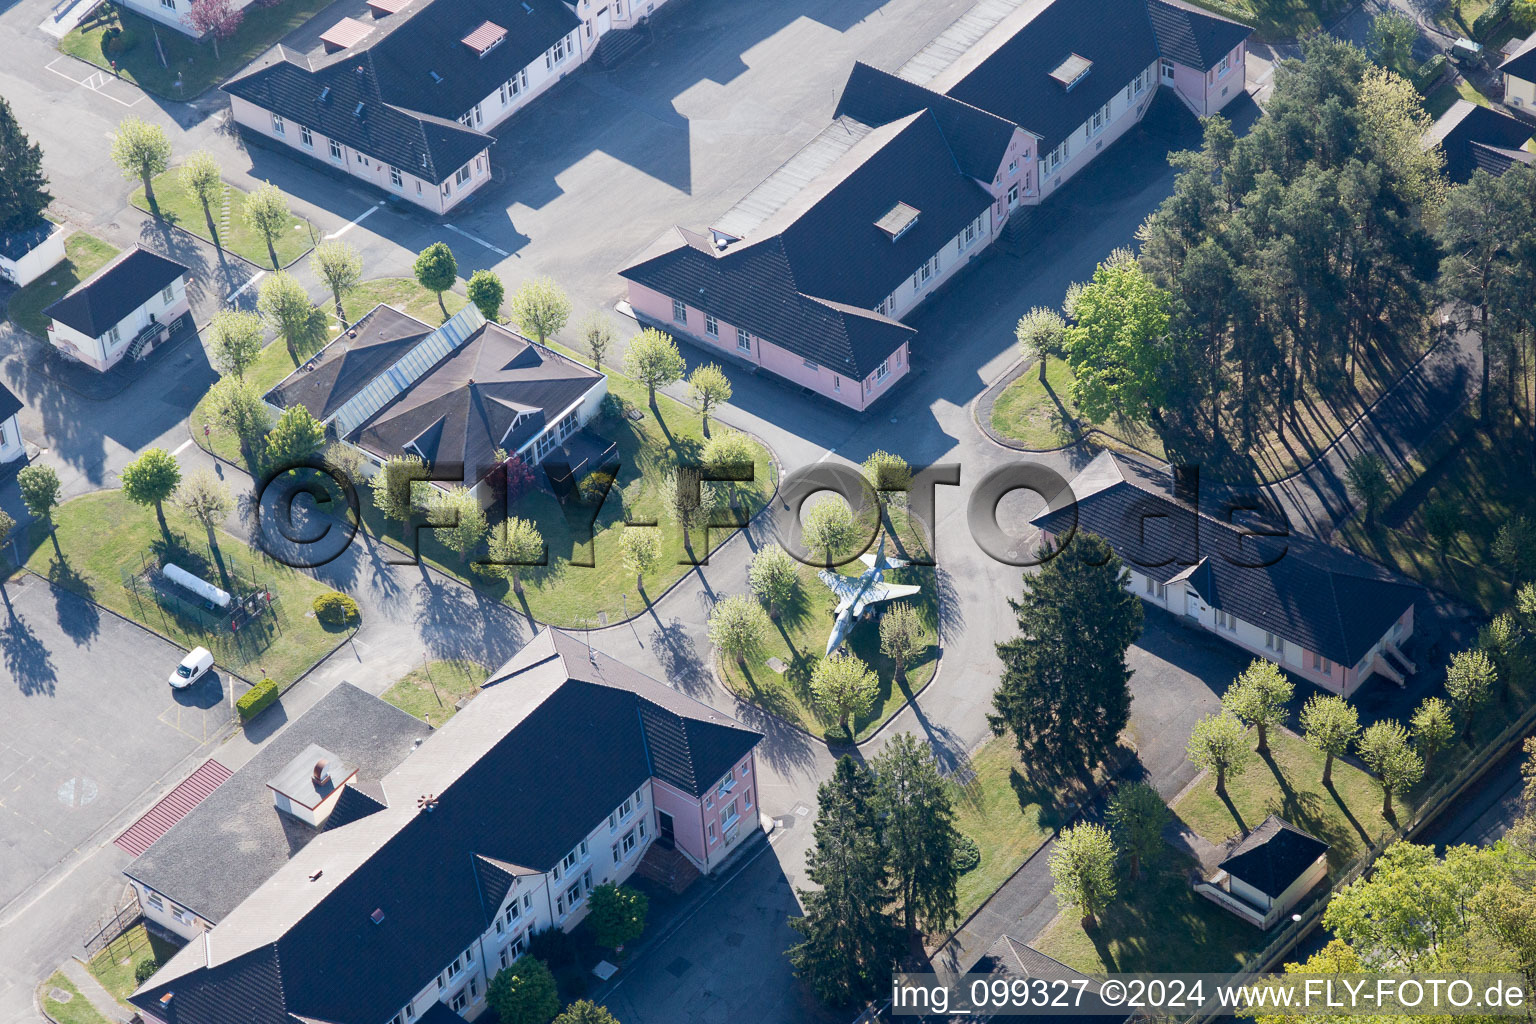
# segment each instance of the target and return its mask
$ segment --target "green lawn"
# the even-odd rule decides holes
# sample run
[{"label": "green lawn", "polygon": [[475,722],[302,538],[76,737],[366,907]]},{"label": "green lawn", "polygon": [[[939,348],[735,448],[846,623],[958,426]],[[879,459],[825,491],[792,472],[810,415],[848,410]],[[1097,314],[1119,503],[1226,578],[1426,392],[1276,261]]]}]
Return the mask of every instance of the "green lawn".
[{"label": "green lawn", "polygon": [[[1321,783],[1324,757],[1295,735],[1272,729],[1269,740],[1271,757],[1268,761],[1255,755],[1241,774],[1228,778],[1226,802],[1214,792],[1214,776],[1206,775],[1172,810],[1201,836],[1217,844],[1246,829],[1253,829],[1272,812],[1330,844],[1329,863],[1336,870],[1394,827],[1382,817],[1382,790],[1377,780],[1356,766],[1334,759],[1331,790]],[[1408,817],[1411,796],[1394,795],[1394,809],[1400,822]]]},{"label": "green lawn", "polygon": [[[328,6],[330,0],[286,0],[269,8],[255,3],[244,8],[244,20],[232,37],[219,43],[217,58],[211,41],[200,43],[183,34],[125,10],[110,18],[90,17],[59,41],[58,50],[109,71],[115,58],[120,76],[150,93],[176,100],[190,100],[230,77],[288,33]],[[119,19],[129,41],[124,51],[106,54],[106,30]],[[180,74],[182,87],[175,85]]]},{"label": "green lawn", "polygon": [[46,338],[48,319],[42,311],[102,267],[120,252],[115,247],[82,231],[76,231],[65,240],[66,258],[13,295],[9,302],[7,312],[10,319],[23,329],[39,337]]},{"label": "green lawn", "polygon": [[[58,585],[154,629],[186,647],[205,646],[213,652],[218,663],[252,680],[264,674],[286,685],[331,650],[339,638],[316,622],[311,609],[313,599],[329,589],[310,577],[255,552],[230,534],[218,530],[218,551],[210,550],[203,527],[191,524],[173,510],[167,510],[170,538],[158,527],[153,510],[129,503],[118,489],[91,493],[66,502],[55,511],[57,549],[42,524],[33,524],[27,540],[27,567]],[[209,631],[190,614],[165,608],[145,582],[129,588],[139,573],[152,568],[163,557],[236,593],[247,593],[264,587],[278,597],[274,611],[232,633]]]},{"label": "green lawn", "polygon": [[126,1006],[128,997],[139,987],[135,977],[136,964],[148,957],[153,957],[163,965],[179,948],[151,933],[141,924],[135,926],[114,940],[88,963],[89,971],[105,989]]},{"label": "green lawn", "polygon": [[1228,972],[1241,968],[1244,956],[1262,948],[1268,940],[1266,934],[1194,892],[1187,878],[1196,862],[1168,848],[1161,859],[1145,866],[1142,879],[1131,881],[1122,867],[1116,901],[1099,918],[1097,928],[1085,933],[1076,911],[1067,910],[1033,943],[1040,951],[1085,974],[1125,972]]},{"label": "green lawn", "polygon": [[[620,473],[595,522],[595,541],[585,541],[585,511],[574,502],[564,507],[548,492],[533,489],[515,503],[510,513],[534,521],[549,548],[549,566],[532,567],[523,573],[524,593],[519,597],[504,580],[488,580],[469,570],[473,560],[482,557],[483,546],[465,559],[441,543],[433,531],[422,531],[419,554],[424,561],[551,625],[569,628],[593,627],[638,613],[690,570],[681,531],[670,522],[661,508],[660,493],[667,472],[682,458],[696,459],[703,443],[700,417],[694,409],[660,394],[657,399],[660,416],[646,405],[645,388],[610,370],[608,390],[644,412],[642,419],[596,420],[590,428],[617,444]],[[637,522],[650,517],[660,523],[662,540],[659,567],[646,577],[642,590],[624,564],[618,543],[627,514]],[[762,508],[775,487],[776,469],[767,451],[759,446],[752,483],[706,485],[734,492],[733,500],[748,518]],[[362,494],[364,522],[372,534],[407,547],[401,525],[384,521],[366,491]],[[733,530],[710,530],[709,550],[728,539]],[[702,533],[694,538],[694,552],[701,558],[707,553]]]},{"label": "green lawn", "polygon": [[[264,236],[245,223],[243,212],[246,192],[225,182],[223,202],[211,208],[215,232],[211,233],[200,201],[182,185],[179,168],[171,168],[153,179],[155,203],[149,204],[142,187],[135,189],[131,200],[133,205],[222,248],[264,269],[274,269]],[[318,239],[317,231],[309,222],[290,214],[286,225],[274,242],[279,267],[287,267],[308,252]]]},{"label": "green lawn", "polygon": [[455,703],[462,697],[475,694],[489,674],[486,668],[470,661],[442,660],[412,670],[397,681],[382,696],[383,700],[434,726],[441,726],[456,713]]},{"label": "green lawn", "polygon": [[961,920],[986,901],[1047,840],[1065,818],[1061,796],[1028,780],[1011,735],[991,739],[976,752],[968,766],[975,776],[964,785],[952,784],[957,830],[974,840],[980,852],[979,866],[961,876],[957,887],[958,913]]},{"label": "green lawn", "polygon": [[[111,1024],[95,1008],[69,979],[60,971],[56,971],[40,988],[39,993],[44,1011],[58,1024]],[[52,992],[56,989],[68,993],[71,998],[62,1002],[54,998]]]},{"label": "green lawn", "polygon": [[1059,359],[1047,360],[1047,383],[1041,384],[1037,367],[1030,367],[1001,393],[993,406],[991,426],[1000,434],[1035,450],[1055,449],[1071,443],[1081,437],[1077,410],[1069,395],[1073,374],[1066,362]]},{"label": "green lawn", "polygon": [[[793,603],[781,610],[762,656],[742,665],[731,658],[719,659],[723,680],[734,693],[817,735],[837,742],[850,739],[834,719],[823,714],[813,701],[809,684],[815,664],[823,658],[837,600],[809,566],[801,565],[799,590]],[[866,662],[878,675],[881,687],[870,711],[852,720],[855,742],[868,737],[928,684],[937,666],[937,599],[934,569],[914,567],[889,572],[886,578],[891,583],[914,583],[924,587],[920,593],[904,600],[912,603],[928,626],[930,643],[923,653],[906,667],[905,680],[896,680],[894,663],[880,652],[879,625],[874,621],[857,623],[845,648]],[[927,547],[915,539],[908,540],[906,526],[897,526],[904,551],[925,551]],[[867,570],[863,562],[855,560],[838,571],[853,577]],[[785,666],[782,674],[768,664],[768,658],[776,658]],[[906,518],[896,509],[896,516],[903,524]]]},{"label": "green lawn", "polygon": [[1459,99],[1466,99],[1478,105],[1490,106],[1489,100],[1464,78],[1457,76],[1446,82],[1427,95],[1422,102],[1431,118],[1438,118],[1450,108]]}]

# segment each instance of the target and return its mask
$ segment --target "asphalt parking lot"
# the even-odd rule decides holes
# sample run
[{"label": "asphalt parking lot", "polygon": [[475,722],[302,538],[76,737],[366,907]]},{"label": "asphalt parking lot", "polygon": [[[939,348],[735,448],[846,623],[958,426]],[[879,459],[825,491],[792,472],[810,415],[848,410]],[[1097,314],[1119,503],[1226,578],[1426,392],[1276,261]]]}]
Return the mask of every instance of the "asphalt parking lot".
[{"label": "asphalt parking lot", "polygon": [[215,670],[184,691],[172,691],[165,680],[184,653],[174,645],[34,576],[19,577],[4,588],[9,609],[0,607],[0,763],[0,908],[74,850],[106,841],[149,801],[190,755],[202,753],[226,733],[233,715],[224,675]]}]

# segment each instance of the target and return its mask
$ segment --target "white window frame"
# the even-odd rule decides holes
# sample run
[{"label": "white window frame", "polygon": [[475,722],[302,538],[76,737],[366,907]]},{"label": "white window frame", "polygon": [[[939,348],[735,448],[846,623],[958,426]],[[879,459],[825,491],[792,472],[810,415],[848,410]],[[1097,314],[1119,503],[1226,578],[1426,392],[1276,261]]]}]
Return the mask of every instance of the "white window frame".
[{"label": "white window frame", "polygon": [[1166,58],[1160,58],[1160,67],[1161,77],[1170,82],[1175,80],[1176,71],[1174,63],[1170,60]]},{"label": "white window frame", "polygon": [[473,173],[468,162],[455,172],[454,184],[460,186],[472,179]]},{"label": "white window frame", "polygon": [[681,300],[677,298],[672,298],[672,317],[674,322],[682,324],[687,324],[687,305]]},{"label": "white window frame", "polygon": [[400,168],[391,165],[389,169],[391,183],[395,188],[403,188],[403,174]]},{"label": "white window frame", "polygon": [[1216,67],[1216,76],[1218,80],[1223,77],[1230,69],[1231,60],[1229,55],[1223,57]]},{"label": "white window frame", "polygon": [[300,141],[302,146],[309,149],[313,149],[313,135],[311,129],[306,125],[300,125]]},{"label": "white window frame", "polygon": [[275,134],[282,136],[286,136],[286,127],[285,120],[282,115],[272,112],[271,117],[272,127]]},{"label": "white window frame", "polygon": [[344,160],[342,148],[338,142],[334,139],[330,139],[328,148],[331,159],[340,162]]},{"label": "white window frame", "polygon": [[1090,129],[1088,134],[1091,138],[1101,133],[1111,120],[1112,108],[1112,101],[1108,101],[1090,117]]},{"label": "white window frame", "polygon": [[706,335],[718,339],[719,335],[719,327],[717,319],[712,314],[704,313],[704,326]]},{"label": "white window frame", "polygon": [[173,302],[175,298],[174,282],[165,287],[161,294],[162,301],[167,305]]},{"label": "white window frame", "polygon": [[750,353],[753,349],[752,341],[753,337],[751,333],[740,327],[736,327],[736,345],[738,350]]},{"label": "white window frame", "polygon": [[872,378],[874,383],[878,384],[884,381],[890,374],[889,359],[883,361],[877,366]]},{"label": "white window frame", "polygon": [[1014,183],[1009,189],[1007,193],[1007,202],[1010,208],[1018,204],[1020,196],[1020,187],[1018,183]]}]

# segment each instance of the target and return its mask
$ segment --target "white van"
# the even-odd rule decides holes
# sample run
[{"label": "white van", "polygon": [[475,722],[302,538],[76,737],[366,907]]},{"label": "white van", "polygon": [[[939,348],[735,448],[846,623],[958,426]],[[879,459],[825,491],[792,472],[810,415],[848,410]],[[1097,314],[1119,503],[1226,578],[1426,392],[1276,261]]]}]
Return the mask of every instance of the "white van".
[{"label": "white van", "polygon": [[180,689],[192,685],[213,667],[214,660],[210,651],[202,647],[197,647],[188,653],[168,679],[169,685],[174,689]]}]

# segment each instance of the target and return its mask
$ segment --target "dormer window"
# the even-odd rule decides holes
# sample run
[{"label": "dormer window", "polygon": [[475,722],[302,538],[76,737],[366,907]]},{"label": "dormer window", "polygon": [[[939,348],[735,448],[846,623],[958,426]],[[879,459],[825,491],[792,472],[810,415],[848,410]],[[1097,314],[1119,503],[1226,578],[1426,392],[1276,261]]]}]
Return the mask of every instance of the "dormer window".
[{"label": "dormer window", "polygon": [[506,40],[507,33],[506,29],[489,21],[485,21],[461,40],[462,42],[479,56],[482,57]]},{"label": "dormer window", "polygon": [[917,223],[921,211],[903,202],[898,202],[876,222],[876,226],[886,233],[892,242],[896,241]]},{"label": "dormer window", "polygon": [[1060,83],[1068,92],[1087,75],[1092,65],[1092,61],[1073,52],[1050,72],[1050,77]]}]

